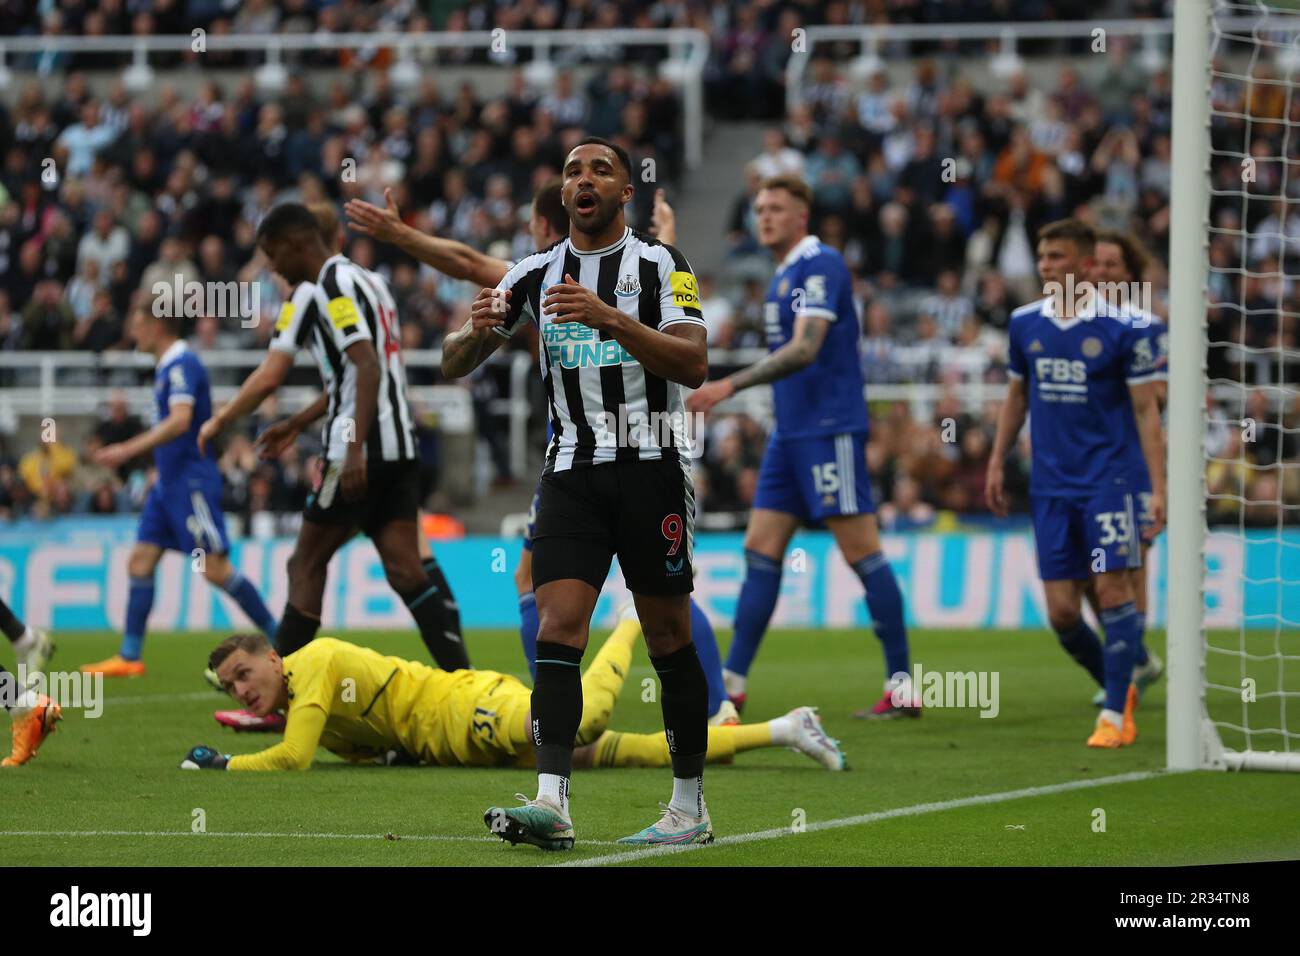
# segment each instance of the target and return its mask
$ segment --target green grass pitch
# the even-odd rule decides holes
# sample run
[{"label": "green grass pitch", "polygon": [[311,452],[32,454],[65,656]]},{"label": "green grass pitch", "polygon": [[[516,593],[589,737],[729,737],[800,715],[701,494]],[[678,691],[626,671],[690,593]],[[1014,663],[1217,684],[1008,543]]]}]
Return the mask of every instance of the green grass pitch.
[{"label": "green grass pitch", "polygon": [[[1138,745],[1116,752],[1089,751],[1083,744],[1097,713],[1088,702],[1094,688],[1046,632],[913,632],[913,656],[925,669],[999,672],[1000,714],[983,720],[974,709],[930,709],[920,720],[873,723],[851,720],[850,712],[875,700],[883,679],[878,644],[867,632],[782,632],[770,634],[752,677],[748,720],[766,719],[801,704],[818,705],[828,731],[843,740],[851,770],[830,774],[797,753],[778,749],[740,754],[733,765],[709,767],[705,787],[720,843],[688,853],[645,851],[607,861],[619,865],[1176,865],[1300,858],[1300,778],[1292,774],[1165,773],[1164,684],[1152,688],[1140,711]],[[480,817],[486,807],[534,790],[533,773],[521,770],[349,767],[322,751],[313,770],[300,774],[232,774],[179,771],[177,764],[190,746],[205,742],[228,752],[247,752],[271,744],[273,737],[233,733],[213,723],[211,711],[232,705],[202,682],[201,664],[219,634],[151,634],[146,678],[106,682],[107,703],[99,720],[71,711],[35,760],[24,768],[0,771],[0,858],[8,865],[520,865],[597,860],[623,852],[612,841],[653,821],[670,788],[667,770],[580,770],[571,798],[579,843],[570,854],[547,854],[530,847],[509,847],[487,834]],[[615,730],[661,730],[659,704],[642,702],[642,680],[653,675],[642,647],[613,718]],[[514,631],[477,631],[467,635],[476,665],[520,673],[523,665]],[[68,669],[112,653],[115,635],[60,633],[53,668]],[[390,653],[428,659],[415,633],[341,635]],[[1079,782],[1087,786],[983,802],[971,798]],[[1280,689],[1276,662],[1259,661],[1260,692]],[[1277,697],[1259,703],[1275,713],[1254,726],[1277,726]],[[1091,786],[1092,780],[1134,774],[1124,782]],[[1259,739],[1255,747],[1282,749],[1281,738]],[[1237,684],[1238,662],[1217,678]],[[191,832],[201,810],[207,833]]]}]

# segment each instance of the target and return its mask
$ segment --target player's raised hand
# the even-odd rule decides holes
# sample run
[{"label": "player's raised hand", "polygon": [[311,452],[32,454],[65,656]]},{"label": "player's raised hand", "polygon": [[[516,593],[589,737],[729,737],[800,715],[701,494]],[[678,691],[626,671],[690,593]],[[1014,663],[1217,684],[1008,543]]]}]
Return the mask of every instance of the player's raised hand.
[{"label": "player's raised hand", "polygon": [[202,745],[191,748],[180,764],[180,768],[188,770],[207,769],[223,770],[227,768],[228,757],[209,747]]},{"label": "player's raised hand", "polygon": [[1003,463],[995,458],[991,458],[989,463],[986,475],[986,500],[990,509],[997,517],[1006,518],[1009,512],[1009,505],[1005,491]]},{"label": "player's raised hand", "polygon": [[732,396],[735,392],[735,386],[728,377],[720,380],[706,382],[686,399],[685,405],[687,410],[692,413],[705,413],[711,410],[716,404]]},{"label": "player's raised hand", "polygon": [[352,442],[348,447],[340,480],[343,499],[348,502],[356,502],[362,500],[365,496],[367,484],[367,466],[364,448],[358,442]]},{"label": "player's raised hand", "polygon": [[486,328],[498,328],[504,326],[505,318],[512,292],[508,290],[503,291],[493,288],[482,288],[471,305],[471,324],[475,331]]},{"label": "player's raised hand", "polygon": [[197,447],[200,455],[205,455],[208,443],[215,440],[222,432],[223,426],[219,421],[217,416],[212,416],[202,425],[196,439]]},{"label": "player's raised hand", "polygon": [[1152,542],[1164,528],[1166,521],[1166,502],[1164,494],[1152,493],[1149,498],[1147,510],[1149,517],[1149,525],[1143,536],[1144,541]]},{"label": "player's raised hand", "polygon": [[113,443],[100,448],[94,455],[94,462],[100,466],[112,469],[116,469],[130,459],[129,453],[125,448],[123,443]]},{"label": "player's raised hand", "polygon": [[547,289],[543,302],[543,312],[551,316],[554,323],[567,323],[576,322],[598,330],[607,329],[622,317],[622,313],[605,304],[594,291],[579,284],[567,272],[562,282]]},{"label": "player's raised hand", "polygon": [[385,243],[396,243],[400,235],[402,224],[399,210],[393,198],[391,188],[386,188],[384,192],[386,207],[384,210],[361,199],[351,199],[345,204],[344,209],[350,228]]},{"label": "player's raised hand", "polygon": [[254,449],[261,460],[271,460],[280,457],[293,443],[300,433],[300,429],[294,425],[292,418],[286,418],[269,426],[258,435],[254,442]]},{"label": "player's raised hand", "polygon": [[675,243],[675,212],[667,201],[664,189],[658,188],[655,192],[650,233],[662,241],[671,244]]}]

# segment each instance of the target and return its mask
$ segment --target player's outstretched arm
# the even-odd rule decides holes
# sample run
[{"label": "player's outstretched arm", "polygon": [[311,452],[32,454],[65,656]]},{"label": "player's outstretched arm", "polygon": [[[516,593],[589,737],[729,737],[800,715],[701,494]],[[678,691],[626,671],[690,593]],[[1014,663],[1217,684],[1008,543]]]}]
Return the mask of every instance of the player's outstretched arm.
[{"label": "player's outstretched arm", "polygon": [[295,414],[270,425],[257,436],[254,442],[254,449],[262,460],[271,460],[281,456],[304,430],[324,415],[328,407],[328,395],[322,392],[312,403]]},{"label": "player's outstretched arm", "polygon": [[171,404],[168,416],[150,429],[124,442],[107,445],[97,451],[94,456],[96,464],[114,469],[125,463],[150,452],[155,448],[179,438],[189,430],[193,414],[193,405],[189,402],[177,402]]},{"label": "player's outstretched arm", "polygon": [[1024,424],[1027,412],[1027,391],[1024,379],[1012,377],[1008,384],[1007,396],[999,411],[996,435],[990,457],[986,477],[986,500],[993,513],[999,517],[1006,517],[1009,512],[1009,503],[1005,495],[1004,476],[1004,463]]},{"label": "player's outstretched arm", "polygon": [[236,395],[204,423],[198,435],[198,447],[201,454],[205,452],[207,443],[218,436],[235,421],[254,410],[283,384],[293,364],[293,355],[276,349],[272,349],[267,352],[259,366],[245,379]]},{"label": "player's outstretched arm", "polygon": [[507,307],[513,291],[491,288],[482,288],[471,305],[471,317],[461,329],[446,336],[442,345],[441,372],[447,379],[457,379],[469,374],[485,361],[507,339],[495,330],[504,328]]},{"label": "player's outstretched arm", "polygon": [[403,223],[390,189],[385,189],[386,208],[382,209],[359,199],[348,200],[344,208],[351,228],[377,240],[394,245],[413,257],[452,278],[468,280],[482,286],[496,286],[509,270],[509,262],[488,256],[462,243],[425,234]]},{"label": "player's outstretched arm", "polygon": [[228,758],[226,769],[236,771],[308,770],[312,764],[327,718],[325,710],[317,706],[291,706],[287,715],[285,734],[282,742],[265,750],[253,754],[237,755]]},{"label": "player's outstretched arm", "polygon": [[1151,523],[1146,536],[1148,540],[1153,540],[1163,528],[1165,520],[1166,496],[1165,449],[1160,416],[1159,393],[1160,382],[1152,381],[1129,386],[1138,431],[1143,453],[1151,480],[1152,490],[1149,508]]},{"label": "player's outstretched arm", "polygon": [[706,383],[687,399],[687,409],[692,412],[706,412],[719,402],[746,388],[784,378],[809,366],[816,358],[824,342],[829,326],[827,319],[802,312],[796,317],[790,341],[752,365],[718,381]]}]

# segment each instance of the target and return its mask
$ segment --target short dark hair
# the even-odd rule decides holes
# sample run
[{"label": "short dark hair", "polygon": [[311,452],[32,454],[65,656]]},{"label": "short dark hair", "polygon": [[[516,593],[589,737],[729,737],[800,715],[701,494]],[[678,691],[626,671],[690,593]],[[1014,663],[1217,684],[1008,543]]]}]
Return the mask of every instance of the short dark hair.
[{"label": "short dark hair", "polygon": [[596,136],[588,136],[575,144],[574,149],[587,145],[596,145],[608,148],[615,154],[620,164],[624,169],[630,183],[632,179],[631,159],[627,151],[621,146],[604,138]]},{"label": "short dark hair", "polygon": [[277,205],[270,210],[262,220],[257,231],[257,241],[277,241],[293,233],[304,232],[320,237],[320,227],[317,219],[308,207],[300,203],[288,202]]},{"label": "short dark hair", "polygon": [[569,215],[563,204],[562,195],[562,181],[557,177],[549,180],[536,190],[534,198],[534,205],[537,215],[545,219],[555,233],[562,235],[567,234],[570,224]]},{"label": "short dark hair", "polygon": [[1095,240],[1098,244],[1104,242],[1119,247],[1126,269],[1130,275],[1132,281],[1140,281],[1152,259],[1140,242],[1132,235],[1113,230],[1101,230],[1096,233]]},{"label": "short dark hair", "polygon": [[270,644],[265,635],[257,632],[246,632],[232,635],[221,642],[209,655],[208,666],[214,671],[233,653],[237,650],[242,650],[250,654],[265,654],[272,649]]},{"label": "short dark hair", "polygon": [[[161,314],[155,311],[152,304],[145,306],[139,306],[138,310],[153,320],[159,322],[168,334],[175,337],[180,337],[182,324],[181,316],[173,313],[180,309],[180,304],[175,304],[173,309],[164,309]],[[165,297],[170,298],[172,293],[168,292]]]},{"label": "short dark hair", "polygon": [[1096,241],[1096,232],[1090,225],[1076,218],[1066,218],[1046,224],[1038,231],[1037,242],[1061,240],[1071,241],[1081,253],[1091,254]]}]

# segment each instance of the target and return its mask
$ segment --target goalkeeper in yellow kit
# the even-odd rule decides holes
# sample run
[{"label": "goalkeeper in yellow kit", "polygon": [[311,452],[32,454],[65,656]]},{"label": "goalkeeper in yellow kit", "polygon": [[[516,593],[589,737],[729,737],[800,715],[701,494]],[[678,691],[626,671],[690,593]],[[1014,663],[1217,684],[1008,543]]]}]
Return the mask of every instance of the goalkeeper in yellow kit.
[{"label": "goalkeeper in yellow kit", "polygon": [[[379,763],[412,762],[445,766],[532,766],[534,752],[530,735],[530,689],[513,676],[486,670],[445,671],[323,636],[282,659],[259,633],[230,636],[211,653],[209,663],[226,689],[250,711],[260,716],[286,710],[284,741],[258,753],[229,756],[204,746],[192,748],[181,765],[184,769],[282,770],[310,768],[318,745],[348,760]],[[641,625],[629,616],[611,633],[582,678],[584,707],[576,740],[575,767],[669,766],[671,756],[665,735],[620,733],[606,730],[612,710],[625,681]],[[728,761],[735,753],[760,747],[788,746],[807,754],[832,771],[845,768],[844,757],[836,742],[825,734],[814,708],[801,707],[774,721],[709,728],[708,761]]]}]

